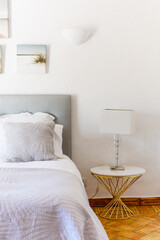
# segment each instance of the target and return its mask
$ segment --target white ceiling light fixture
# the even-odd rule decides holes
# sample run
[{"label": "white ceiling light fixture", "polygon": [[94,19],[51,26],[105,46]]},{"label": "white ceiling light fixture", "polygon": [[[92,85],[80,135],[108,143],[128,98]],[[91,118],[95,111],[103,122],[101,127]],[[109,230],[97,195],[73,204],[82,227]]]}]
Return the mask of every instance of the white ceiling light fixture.
[{"label": "white ceiling light fixture", "polygon": [[65,39],[69,42],[75,45],[79,45],[84,43],[88,40],[90,35],[90,31],[87,29],[82,28],[78,27],[74,27],[72,28],[67,28],[62,30],[62,33]]}]

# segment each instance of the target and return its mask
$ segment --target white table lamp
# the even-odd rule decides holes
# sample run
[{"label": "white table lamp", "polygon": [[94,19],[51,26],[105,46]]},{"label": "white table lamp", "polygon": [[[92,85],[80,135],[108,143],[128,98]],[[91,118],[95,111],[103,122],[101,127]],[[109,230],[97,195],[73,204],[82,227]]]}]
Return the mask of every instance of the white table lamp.
[{"label": "white table lamp", "polygon": [[104,109],[103,111],[102,109],[101,122],[101,132],[104,133],[110,134],[114,134],[114,165],[110,168],[113,170],[124,170],[124,167],[119,164],[119,136],[120,134],[129,135],[133,133],[134,131],[134,112],[133,110],[117,109]]}]

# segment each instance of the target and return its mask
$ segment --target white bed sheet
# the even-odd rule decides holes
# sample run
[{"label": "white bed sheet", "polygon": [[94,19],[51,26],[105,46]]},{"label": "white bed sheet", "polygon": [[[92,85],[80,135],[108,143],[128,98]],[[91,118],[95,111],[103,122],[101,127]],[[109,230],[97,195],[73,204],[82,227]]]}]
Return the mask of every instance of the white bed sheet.
[{"label": "white bed sheet", "polygon": [[74,174],[82,181],[81,175],[76,166],[71,159],[67,156],[63,154],[62,157],[57,160],[41,161],[22,162],[5,162],[5,160],[4,159],[0,159],[0,168],[36,168],[53,169],[60,170],[69,172]]}]

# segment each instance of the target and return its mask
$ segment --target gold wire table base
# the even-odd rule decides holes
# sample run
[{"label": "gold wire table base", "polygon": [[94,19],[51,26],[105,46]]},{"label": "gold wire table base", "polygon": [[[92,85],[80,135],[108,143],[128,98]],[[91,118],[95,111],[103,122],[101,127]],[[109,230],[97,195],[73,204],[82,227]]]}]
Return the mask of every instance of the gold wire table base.
[{"label": "gold wire table base", "polygon": [[99,215],[104,218],[111,219],[124,219],[131,218],[133,216],[133,212],[124,204],[120,198],[116,199],[114,197],[111,201],[104,209]]},{"label": "gold wire table base", "polygon": [[99,175],[92,173],[92,174],[110,193],[113,197],[113,198],[109,203],[99,215],[104,218],[109,219],[127,219],[132,217],[133,216],[133,212],[123,203],[120,197],[133,183],[139,179],[142,175],[130,176],[123,176],[119,177],[115,176],[107,176]]}]

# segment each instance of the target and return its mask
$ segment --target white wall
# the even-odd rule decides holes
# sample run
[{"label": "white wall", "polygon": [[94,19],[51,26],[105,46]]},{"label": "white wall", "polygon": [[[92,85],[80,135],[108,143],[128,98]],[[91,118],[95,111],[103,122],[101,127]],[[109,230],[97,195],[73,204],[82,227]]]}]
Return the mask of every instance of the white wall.
[{"label": "white wall", "polygon": [[[16,0],[11,2],[11,39],[0,39],[0,44],[6,45],[5,68],[5,73],[0,76],[0,94],[15,93],[67,93],[72,95],[72,133],[73,159],[83,176],[87,178],[87,191],[90,197],[95,192],[96,181],[90,174],[89,169],[94,166],[112,162],[112,138],[109,134],[105,136],[99,133],[100,112],[104,107],[117,108],[130,108],[136,111],[136,132],[132,136],[124,137],[121,155],[122,163],[143,167],[147,170],[146,174],[127,192],[125,196],[160,196],[160,190],[159,186],[160,176],[160,58],[160,0],[153,0],[91,0]],[[16,74],[16,43],[25,44],[47,44],[50,49],[49,73],[42,75],[30,75]],[[92,29],[93,35],[89,41],[80,46],[72,46],[65,41],[61,34],[61,28],[79,26]],[[106,196],[102,187],[97,197]]]}]

